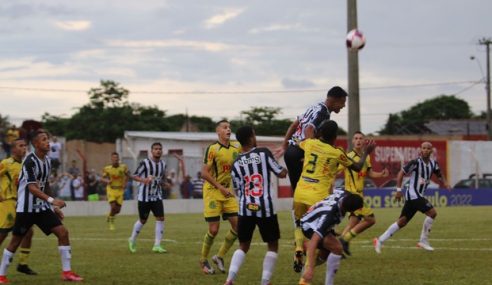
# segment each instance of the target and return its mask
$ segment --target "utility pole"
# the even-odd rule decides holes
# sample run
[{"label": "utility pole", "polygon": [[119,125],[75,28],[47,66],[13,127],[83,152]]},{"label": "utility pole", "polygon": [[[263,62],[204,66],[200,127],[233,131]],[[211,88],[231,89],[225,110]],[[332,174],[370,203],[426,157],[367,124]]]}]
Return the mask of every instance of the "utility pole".
[{"label": "utility pole", "polygon": [[490,46],[492,43],[492,39],[490,38],[484,38],[479,40],[479,44],[481,45],[485,45],[486,47],[486,83],[487,105],[486,115],[487,127],[487,137],[489,141],[492,140],[492,133],[491,112],[491,96],[490,75]]},{"label": "utility pole", "polygon": [[[359,79],[358,56],[358,51],[347,49],[348,55],[348,128],[348,145],[352,148],[352,141],[351,139],[354,133],[361,130],[360,118],[359,89]],[[347,0],[347,33],[353,29],[357,29],[357,0]]]}]

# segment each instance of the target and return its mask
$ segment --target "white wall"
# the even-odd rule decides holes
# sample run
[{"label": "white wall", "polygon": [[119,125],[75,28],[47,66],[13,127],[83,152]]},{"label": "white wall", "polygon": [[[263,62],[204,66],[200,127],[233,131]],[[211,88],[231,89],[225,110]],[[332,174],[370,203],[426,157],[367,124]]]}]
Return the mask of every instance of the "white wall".
[{"label": "white wall", "polygon": [[447,161],[448,165],[448,174],[451,186],[453,185],[462,179],[468,178],[470,174],[478,172],[480,176],[484,173],[492,173],[492,142],[484,141],[448,141],[448,157]]}]

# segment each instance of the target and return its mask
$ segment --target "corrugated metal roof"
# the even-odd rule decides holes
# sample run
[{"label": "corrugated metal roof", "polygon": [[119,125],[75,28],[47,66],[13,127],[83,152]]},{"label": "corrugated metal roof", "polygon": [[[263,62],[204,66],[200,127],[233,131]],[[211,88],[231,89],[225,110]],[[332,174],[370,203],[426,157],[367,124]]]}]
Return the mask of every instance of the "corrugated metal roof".
[{"label": "corrugated metal roof", "polygon": [[[194,141],[212,141],[217,140],[217,134],[212,132],[162,132],[140,131],[125,131],[125,138],[142,138],[165,139],[171,140]],[[263,142],[282,142],[284,137],[263,136],[257,136],[257,140]],[[236,135],[232,134],[231,138],[235,140],[235,136]]]},{"label": "corrugated metal roof", "polygon": [[480,135],[487,134],[486,121],[484,120],[442,120],[436,121],[431,121],[425,124],[426,127],[430,129],[434,133],[440,135]]}]

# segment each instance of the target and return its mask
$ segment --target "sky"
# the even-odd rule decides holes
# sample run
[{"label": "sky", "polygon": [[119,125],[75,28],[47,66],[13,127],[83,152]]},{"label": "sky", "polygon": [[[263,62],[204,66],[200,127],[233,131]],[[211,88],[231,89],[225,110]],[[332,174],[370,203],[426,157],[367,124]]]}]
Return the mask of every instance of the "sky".
[{"label": "sky", "polygon": [[[99,0],[73,1],[51,0],[1,0],[0,5],[0,114],[17,124],[26,119],[40,119],[43,113],[67,117],[88,102],[87,90],[98,86],[101,79],[113,80],[130,90],[129,101],[159,107],[170,115],[182,113],[219,118],[239,118],[240,112],[255,106],[268,106],[281,108],[280,118],[293,119],[311,105],[324,99],[329,88],[338,85],[347,90],[347,50],[344,43],[347,30],[346,1],[251,0],[247,1],[225,0],[220,1],[162,0]],[[359,53],[361,130],[368,133],[376,132],[383,127],[390,113],[397,113],[423,101],[442,94],[453,95],[467,101],[475,114],[485,110],[486,98],[484,79],[486,65],[485,48],[477,44],[479,39],[492,36],[492,1],[484,0],[416,0],[412,1],[373,0],[358,2],[358,27],[367,39],[366,46]],[[347,107],[331,117],[347,130]]]}]

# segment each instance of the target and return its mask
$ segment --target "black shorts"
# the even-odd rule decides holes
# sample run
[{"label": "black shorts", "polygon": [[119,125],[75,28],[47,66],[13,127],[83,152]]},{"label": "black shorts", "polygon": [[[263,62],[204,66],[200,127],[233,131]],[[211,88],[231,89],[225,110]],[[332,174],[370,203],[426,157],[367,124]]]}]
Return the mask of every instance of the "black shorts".
[{"label": "black shorts", "polygon": [[280,233],[278,220],[276,215],[270,217],[264,218],[245,216],[238,216],[238,238],[240,242],[250,242],[252,239],[256,224],[257,224],[263,241],[268,243],[276,241],[280,239]]},{"label": "black shorts", "polygon": [[406,200],[402,209],[400,217],[406,216],[407,222],[411,220],[417,211],[419,211],[423,213],[425,213],[433,208],[433,205],[426,199],[422,197],[412,200]]},{"label": "black shorts", "polygon": [[41,212],[37,213],[17,213],[13,230],[13,234],[17,236],[24,236],[27,232],[33,225],[37,225],[41,229],[46,236],[52,233],[52,228],[62,225],[62,223],[57,215],[51,210]]},{"label": "black shorts", "polygon": [[[313,234],[314,234],[314,230],[310,229],[306,230],[302,229],[302,231],[305,237],[309,239],[311,239]],[[325,236],[330,235],[336,236],[335,230],[331,228]],[[325,249],[323,246],[323,239],[321,239],[318,244],[317,247],[319,249]],[[327,248],[326,250],[328,250]]]},{"label": "black shorts", "polygon": [[154,201],[146,202],[138,201],[138,206],[139,218],[142,220],[147,220],[151,211],[155,217],[164,217],[164,209],[162,200],[157,200],[159,201]]},{"label": "black shorts", "polygon": [[288,170],[289,178],[291,186],[293,193],[294,193],[297,183],[300,178],[302,171],[303,166],[304,150],[297,146],[289,145],[286,150],[284,154],[284,159],[286,166]]}]

